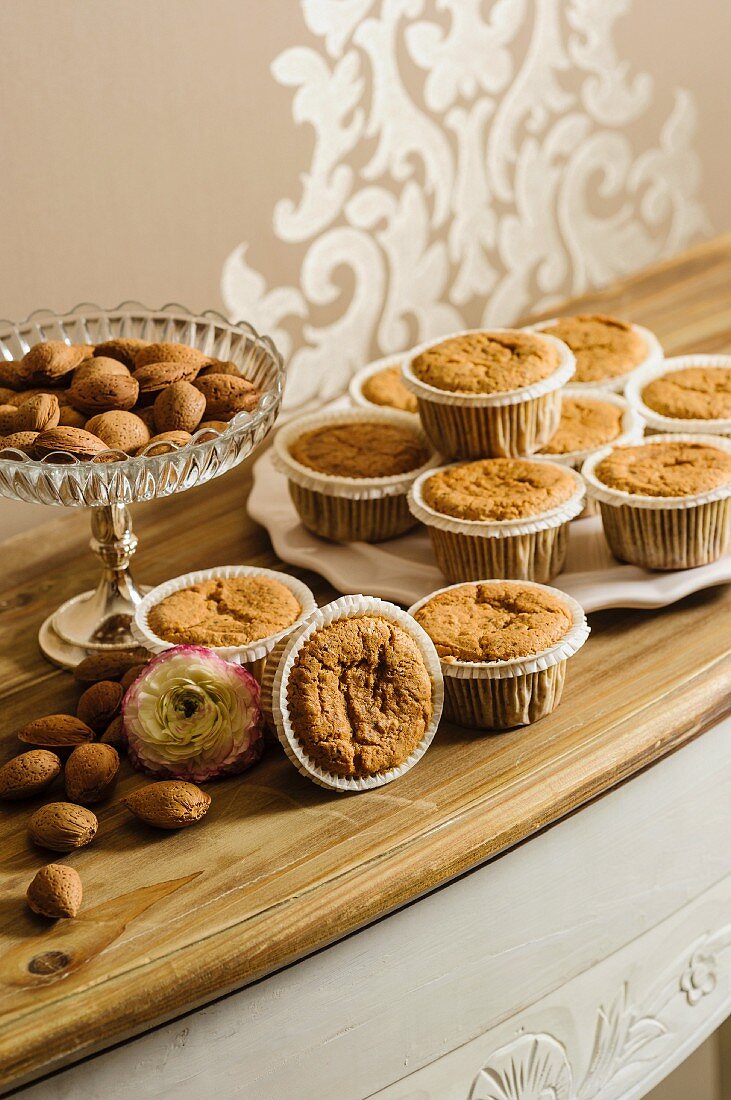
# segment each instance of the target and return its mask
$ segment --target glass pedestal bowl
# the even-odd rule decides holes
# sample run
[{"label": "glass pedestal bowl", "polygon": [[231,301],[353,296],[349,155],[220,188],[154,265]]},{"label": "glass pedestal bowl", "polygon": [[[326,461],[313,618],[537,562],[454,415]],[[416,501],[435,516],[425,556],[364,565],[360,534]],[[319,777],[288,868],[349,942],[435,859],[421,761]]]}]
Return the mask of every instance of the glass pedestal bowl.
[{"label": "glass pedestal bowl", "polygon": [[170,445],[168,454],[130,456],[118,451],[105,451],[93,461],[81,461],[55,453],[37,461],[16,450],[0,451],[0,496],[51,506],[91,508],[91,547],[101,560],[101,576],[96,588],[65,601],[43,624],[39,632],[40,648],[51,661],[64,667],[73,667],[91,651],[122,649],[136,644],[130,632],[131,618],[145,590],[137,587],[130,572],[130,562],[137,545],[127,505],[188,490],[226,472],[250,455],[268,434],[277,418],[283,390],[284,370],[281,356],[270,339],[259,335],[247,322],[231,323],[213,310],[197,316],[176,303],[153,311],[136,302],[126,302],[111,310],[85,303],[62,315],[40,310],[20,324],[0,320],[0,359],[19,360],[32,345],[42,340],[62,340],[68,343],[99,343],[114,337],[134,337],[156,342],[179,342],[194,346],[213,358],[233,361],[261,395],[255,411],[238,413],[223,431],[199,430],[185,446]]}]

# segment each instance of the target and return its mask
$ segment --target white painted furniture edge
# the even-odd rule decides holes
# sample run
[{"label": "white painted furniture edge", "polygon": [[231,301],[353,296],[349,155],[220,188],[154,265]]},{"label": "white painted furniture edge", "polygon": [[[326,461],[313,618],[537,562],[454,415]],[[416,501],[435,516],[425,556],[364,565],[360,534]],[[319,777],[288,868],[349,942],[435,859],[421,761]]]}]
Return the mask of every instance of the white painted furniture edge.
[{"label": "white painted furniture edge", "polygon": [[730,718],[679,751],[548,830],[449,885],[339,943],[263,981],[22,1090],[23,1100],[155,1098],[244,1097],[248,1100],[354,1100],[377,1094],[381,1100],[520,1100],[533,1095],[515,1083],[539,1072],[555,1084],[557,1100],[632,1100],[643,1095],[710,1034],[731,1008],[731,818],[731,722]]}]

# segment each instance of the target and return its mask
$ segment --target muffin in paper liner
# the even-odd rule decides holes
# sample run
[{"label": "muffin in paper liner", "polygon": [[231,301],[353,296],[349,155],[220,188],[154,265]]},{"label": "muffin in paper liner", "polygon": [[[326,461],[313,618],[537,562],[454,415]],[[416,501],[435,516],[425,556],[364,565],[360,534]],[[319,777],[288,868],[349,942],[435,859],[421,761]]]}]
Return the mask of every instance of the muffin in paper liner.
[{"label": "muffin in paper liner", "polygon": [[413,414],[371,405],[367,408],[334,410],[299,418],[280,428],[275,436],[273,458],[274,466],[288,478],[290,496],[304,526],[318,536],[336,542],[366,541],[377,542],[397,537],[416,525],[407,506],[407,493],[411,484],[420,473],[436,466],[441,459],[439,455],[431,453],[428,461],[412,471],[383,477],[355,478],[330,475],[313,470],[292,458],[289,447],[303,433],[320,427],[339,424],[380,423],[402,427],[412,433],[431,451],[430,442]]},{"label": "muffin in paper liner", "polygon": [[[558,597],[572,614],[572,624],[565,636],[551,646],[532,655],[503,661],[477,662],[441,659],[445,690],[445,717],[459,725],[477,729],[501,730],[534,723],[554,711],[561,699],[565,678],[567,661],[583,646],[591,632],[585,614],[578,602],[558,589],[528,581],[515,581],[516,585],[540,588]],[[434,591],[410,607],[409,614],[414,615],[420,608],[442,592],[462,587],[462,582]],[[466,583],[489,584],[490,578]],[[502,578],[498,583],[510,583]]]},{"label": "muffin in paper liner", "polygon": [[275,580],[286,586],[300,603],[301,613],[293,624],[276,633],[241,646],[205,646],[221,657],[244,666],[257,680],[261,679],[267,657],[279,640],[298,628],[317,607],[312,591],[301,581],[283,572],[252,566],[224,566],[187,573],[160,584],[147,593],[136,609],[131,631],[137,642],[154,655],[181,644],[160,638],[150,627],[148,618],[151,608],[173,593],[207,580],[255,576],[261,576]]},{"label": "muffin in paper liner", "polygon": [[[393,356],[387,356],[370,363],[358,370],[349,383],[348,394],[354,406],[371,410],[387,408],[392,406],[381,405],[369,399],[364,392],[364,386],[372,376],[388,368],[397,368],[400,372],[403,355],[398,354]],[[415,409],[412,413],[408,410],[398,410],[407,412],[416,419],[418,414]]]},{"label": "muffin in paper liner", "polygon": [[[582,382],[574,379],[571,383],[572,387],[584,390],[597,389],[607,392],[623,393],[627,384],[636,373],[662,364],[664,357],[664,352],[659,340],[652,331],[640,325],[629,322],[632,328],[645,342],[648,349],[648,353],[645,359],[630,370],[620,375],[601,380],[601,379]],[[548,320],[524,327],[526,331],[541,333],[546,329],[556,324],[562,318],[554,317]]]},{"label": "muffin in paper liner", "polygon": [[[277,647],[276,659],[269,662],[262,687],[262,707],[266,720],[272,724],[288,758],[301,774],[321,787],[345,793],[366,791],[385,785],[401,777],[417,763],[428,749],[439,725],[444,701],[444,686],[440,661],[431,639],[410,615],[394,604],[374,597],[350,595],[342,597],[318,610],[292,635]],[[424,735],[416,748],[405,761],[383,773],[360,778],[338,776],[326,771],[310,758],[298,740],[289,720],[287,698],[287,681],[298,653],[304,643],[315,631],[343,618],[359,617],[363,615],[374,615],[392,620],[409,633],[416,643],[427,667],[432,685],[432,716]]]},{"label": "muffin in paper liner", "polygon": [[414,482],[408,500],[412,515],[427,527],[438,567],[450,582],[465,582],[480,578],[506,578],[547,583],[563,569],[567,550],[569,521],[581,513],[585,499],[585,487],[581,474],[568,467],[560,467],[572,476],[575,482],[575,491],[569,499],[557,507],[520,520],[485,521],[460,519],[438,512],[425,502],[422,489],[428,477],[451,467],[444,466],[424,473]]},{"label": "muffin in paper liner", "polygon": [[[613,447],[625,443],[638,443],[643,439],[644,423],[641,417],[632,407],[629,401],[620,394],[612,391],[593,388],[587,386],[569,385],[562,392],[562,398],[591,399],[614,405],[623,410],[622,431],[618,437],[610,442]],[[603,444],[598,447],[561,454],[535,453],[530,457],[542,461],[551,461],[580,472],[583,464],[590,455],[611,444]],[[599,510],[597,503],[587,495],[583,510],[574,518],[579,519],[598,514]]]},{"label": "muffin in paper liner", "polygon": [[[643,496],[612,488],[598,479],[594,472],[597,465],[616,448],[609,445],[587,459],[582,468],[588,495],[599,503],[605,536],[612,552],[618,559],[650,570],[680,570],[708,564],[717,560],[731,548],[731,483],[705,492],[678,497]],[[644,441],[647,446],[663,442],[680,442],[703,443],[731,454],[731,441],[721,436],[682,433],[652,434]]]},{"label": "muffin in paper liner", "polygon": [[518,389],[494,393],[475,394],[442,390],[419,379],[413,371],[412,362],[426,350],[452,338],[482,332],[508,333],[519,330],[494,328],[454,332],[415,347],[404,357],[402,368],[404,384],[417,397],[418,411],[424,430],[436,450],[446,457],[456,459],[473,459],[491,457],[516,457],[530,455],[545,445],[557,428],[560,416],[561,389],[575,373],[574,355],[563,342],[550,336],[542,337],[557,347],[561,356],[561,363],[547,378]]},{"label": "muffin in paper liner", "polygon": [[646,405],[642,398],[642,391],[650,382],[678,371],[694,367],[719,368],[731,369],[731,355],[690,354],[685,356],[667,358],[662,362],[643,367],[634,372],[625,388],[625,397],[636,412],[645,422],[649,434],[675,434],[679,433],[731,436],[731,419],[718,418],[714,419],[686,418],[671,417],[660,413]]}]

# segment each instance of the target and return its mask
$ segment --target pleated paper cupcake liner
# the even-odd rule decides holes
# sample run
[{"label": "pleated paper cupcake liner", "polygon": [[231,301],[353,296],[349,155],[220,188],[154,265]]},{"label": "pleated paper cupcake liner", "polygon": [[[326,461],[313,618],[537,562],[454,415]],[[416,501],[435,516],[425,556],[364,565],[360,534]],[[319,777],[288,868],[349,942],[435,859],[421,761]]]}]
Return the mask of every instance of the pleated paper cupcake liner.
[{"label": "pleated paper cupcake liner", "polygon": [[[302,775],[324,788],[345,793],[369,790],[385,785],[401,777],[420,760],[433,740],[443,710],[444,688],[440,661],[431,639],[413,618],[394,604],[372,597],[351,595],[342,597],[315,612],[297,632],[286,641],[276,663],[272,661],[266,673],[263,691],[265,712],[271,716],[278,737],[290,761]],[[427,667],[432,685],[432,717],[419,744],[403,763],[381,774],[360,778],[344,777],[325,771],[308,754],[298,739],[290,721],[287,698],[287,683],[298,653],[305,641],[316,631],[340,619],[362,615],[376,615],[393,621],[409,633],[416,643]]]},{"label": "pleated paper cupcake liner", "polygon": [[374,543],[398,537],[414,527],[416,521],[409,511],[406,493],[396,496],[391,495],[380,498],[351,499],[337,496],[330,496],[322,492],[309,490],[290,480],[289,485],[290,496],[304,526],[318,536],[336,542],[349,542],[360,541]]},{"label": "pleated paper cupcake liner", "polygon": [[155,587],[143,599],[137,607],[132,625],[132,632],[137,642],[156,655],[179,644],[168,641],[155,634],[149,623],[149,614],[152,608],[173,593],[211,579],[226,579],[259,576],[275,580],[286,586],[298,601],[302,609],[300,615],[294,623],[280,631],[246,645],[226,646],[206,646],[223,658],[244,666],[259,680],[267,657],[278,641],[297,629],[317,607],[313,594],[307,585],[296,578],[282,572],[251,566],[223,566],[184,574]]},{"label": "pleated paper cupcake liner", "polygon": [[509,457],[530,454],[544,445],[556,430],[560,413],[560,390],[571,378],[575,369],[574,355],[564,343],[549,336],[542,337],[558,349],[562,360],[556,370],[546,378],[519,389],[498,393],[476,394],[442,390],[419,379],[413,371],[413,361],[426,350],[447,339],[483,331],[514,332],[510,329],[466,330],[417,346],[404,357],[402,369],[404,384],[417,397],[420,419],[434,447],[449,458]]},{"label": "pleated paper cupcake liner", "polygon": [[528,534],[511,536],[500,539],[473,537],[429,527],[428,531],[436,562],[443,575],[451,582],[465,582],[479,577],[493,579],[502,578],[532,580],[541,583],[551,582],[562,570],[566,559],[568,540],[568,523],[558,527],[554,527]]},{"label": "pleated paper cupcake liner", "polygon": [[[610,392],[623,393],[626,386],[637,372],[653,367],[662,363],[664,358],[664,352],[659,340],[651,330],[636,324],[631,324],[632,330],[644,340],[648,350],[647,355],[643,361],[629,371],[614,377],[583,382],[574,379],[571,383],[572,387],[591,389],[599,389]],[[560,318],[553,318],[534,325],[525,326],[527,331],[542,333],[547,329],[555,325]]]},{"label": "pleated paper cupcake liner", "polygon": [[[649,497],[614,489],[600,481],[594,472],[597,465],[615,449],[610,446],[591,456],[582,467],[588,495],[599,503],[605,535],[613,554],[621,560],[648,569],[669,570],[691,568],[718,560],[731,547],[731,483],[700,493],[677,497]],[[663,442],[703,443],[731,454],[731,439],[720,436],[685,433],[658,433],[644,440],[648,446]]]},{"label": "pleated paper cupcake liner", "polygon": [[[503,661],[479,662],[441,660],[445,684],[445,716],[458,724],[473,728],[488,729],[502,729],[533,723],[553,711],[560,701],[564,683],[567,661],[585,644],[590,632],[584,611],[578,602],[557,589],[531,582],[520,582],[520,587],[530,586],[549,592],[559,599],[571,612],[572,624],[565,636],[553,645],[532,655]],[[458,584],[436,590],[412,606],[408,614],[415,615],[419,609],[441,593],[462,586]],[[483,578],[471,583],[487,583],[491,578]]]},{"label": "pleated paper cupcake liner", "polygon": [[707,419],[670,417],[659,413],[645,404],[642,398],[642,391],[652,381],[692,367],[721,368],[731,369],[731,356],[698,354],[669,358],[659,363],[654,363],[635,372],[626,386],[625,395],[629,403],[643,419],[652,433],[675,433],[731,436],[731,419]]}]

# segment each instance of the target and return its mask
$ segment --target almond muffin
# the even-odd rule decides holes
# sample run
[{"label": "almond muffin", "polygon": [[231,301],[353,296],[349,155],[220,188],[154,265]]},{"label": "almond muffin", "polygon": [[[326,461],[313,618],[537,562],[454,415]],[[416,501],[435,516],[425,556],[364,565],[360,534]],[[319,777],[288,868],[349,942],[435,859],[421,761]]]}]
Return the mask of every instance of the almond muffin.
[{"label": "almond muffin", "polygon": [[409,487],[421,471],[435,465],[437,461],[422,430],[411,414],[395,410],[373,408],[316,414],[288,424],[278,432],[275,442],[274,463],[288,478],[290,496],[304,526],[314,534],[333,541],[380,541],[401,535],[415,525],[405,500]]},{"label": "almond muffin", "polygon": [[416,480],[409,496],[409,505],[414,516],[427,526],[437,565],[449,580],[458,581],[495,577],[548,581],[559,572],[566,560],[568,521],[581,512],[584,500],[584,486],[580,475],[571,469],[552,462],[529,459],[493,458],[427,471]]},{"label": "almond muffin", "polygon": [[576,359],[576,371],[573,382],[602,386],[627,375],[646,361],[650,353],[648,341],[638,327],[616,318],[604,315],[577,315],[572,317],[561,318],[541,328],[542,332],[552,335],[570,347]]},{"label": "almond muffin", "polygon": [[561,698],[567,660],[584,642],[589,633],[585,617],[576,602],[554,589],[528,582],[496,580],[454,585],[430,595],[409,610],[435,643],[445,679],[445,714],[454,721],[470,727],[496,729],[532,723],[554,710]]},{"label": "almond muffin", "polygon": [[426,432],[435,448],[448,457],[457,458],[526,455],[540,449],[556,430],[560,413],[560,389],[574,373],[574,361],[570,350],[559,341],[538,333],[515,330],[486,330],[459,333],[433,344],[415,349],[403,364],[404,383],[417,399],[418,411]]},{"label": "almond muffin", "polygon": [[694,435],[651,435],[642,445],[609,448],[588,460],[582,469],[591,496],[599,502],[605,534],[613,554],[621,560],[650,569],[682,569],[708,564],[724,554],[731,543],[731,442],[721,437]]},{"label": "almond muffin", "polygon": [[411,413],[417,413],[417,402],[415,397],[405,386],[402,379],[400,362],[391,362],[386,365],[370,365],[357,373],[351,381],[350,394],[355,403],[362,406],[374,405],[378,407],[388,407]]},{"label": "almond muffin", "polygon": [[626,396],[631,405],[643,419],[651,433],[698,433],[731,436],[731,356],[699,354],[668,359],[660,366],[647,371],[641,371],[631,380],[626,389]]},{"label": "almond muffin", "polygon": [[542,454],[560,457],[578,452],[588,452],[613,442],[623,431],[623,410],[621,406],[607,401],[583,397],[564,396],[562,402],[561,417],[557,431],[542,449]]}]

